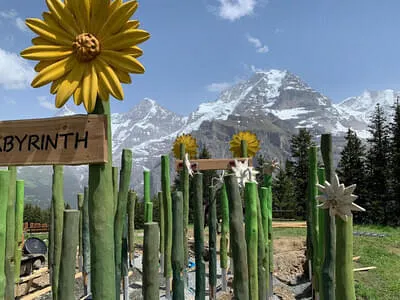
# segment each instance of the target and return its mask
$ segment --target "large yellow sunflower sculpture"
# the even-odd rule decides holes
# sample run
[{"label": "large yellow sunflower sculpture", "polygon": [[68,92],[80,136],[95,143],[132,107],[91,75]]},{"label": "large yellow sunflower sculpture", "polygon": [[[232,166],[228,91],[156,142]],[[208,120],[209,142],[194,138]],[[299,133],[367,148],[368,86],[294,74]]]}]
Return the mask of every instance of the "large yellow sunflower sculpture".
[{"label": "large yellow sunflower sculpture", "polygon": [[189,158],[193,159],[196,157],[198,145],[196,140],[192,135],[188,134],[184,134],[182,135],[177,137],[173,145],[173,151],[175,158],[180,159],[180,144],[184,144],[185,146],[185,152],[189,154]]},{"label": "large yellow sunflower sculpture", "polygon": [[255,134],[248,131],[242,131],[237,134],[235,134],[230,142],[230,150],[233,154],[234,157],[240,157],[242,156],[241,149],[241,142],[242,140],[247,142],[247,146],[248,146],[247,150],[248,154],[249,157],[253,157],[260,148],[260,143]]},{"label": "large yellow sunflower sculpture", "polygon": [[145,41],[150,37],[148,32],[138,29],[139,22],[135,20],[129,20],[139,5],[136,1],[123,2],[122,0],[66,0],[46,0],[49,12],[43,12],[43,20],[37,19],[26,19],[26,25],[39,36],[32,40],[33,46],[28,48],[21,52],[21,56],[27,59],[38,60],[35,70],[39,73],[32,82],[33,87],[40,87],[52,82],[51,93],[56,95],[55,104],[57,108],[62,107],[73,94],[75,104],[79,105],[83,103],[87,112],[93,112],[98,95],[103,101],[108,101],[110,94],[117,99],[122,100],[124,95],[121,83],[131,83],[130,73],[144,73],[144,66],[136,59],[144,53],[136,45]]}]

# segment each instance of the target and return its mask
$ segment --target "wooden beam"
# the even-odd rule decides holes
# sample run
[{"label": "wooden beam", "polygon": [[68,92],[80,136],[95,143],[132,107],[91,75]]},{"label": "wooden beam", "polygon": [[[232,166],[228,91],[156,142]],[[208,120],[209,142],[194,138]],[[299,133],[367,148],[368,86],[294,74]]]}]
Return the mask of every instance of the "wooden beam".
[{"label": "wooden beam", "polygon": [[[235,167],[235,159],[231,158],[232,159],[200,159],[190,160],[192,170],[194,171],[209,170],[230,170],[234,165]],[[183,165],[183,161],[181,160],[176,160],[175,163],[175,167],[176,171],[180,171],[182,169]],[[242,162],[246,160],[247,158],[237,158],[236,160],[242,161]],[[252,158],[248,158],[249,165],[250,166],[252,166]]]},{"label": "wooden beam", "polygon": [[376,269],[378,267],[372,266],[370,267],[366,267],[353,269],[354,272],[365,271]]}]

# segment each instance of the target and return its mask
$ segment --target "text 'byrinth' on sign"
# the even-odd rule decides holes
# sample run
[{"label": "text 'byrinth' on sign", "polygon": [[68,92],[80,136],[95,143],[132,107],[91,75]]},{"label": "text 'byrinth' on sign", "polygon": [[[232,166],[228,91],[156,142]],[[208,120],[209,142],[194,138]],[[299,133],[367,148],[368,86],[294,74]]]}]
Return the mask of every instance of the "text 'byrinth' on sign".
[{"label": "text 'byrinth' on sign", "polygon": [[75,116],[41,119],[6,121],[0,122],[0,166],[15,165],[50,165],[55,164],[72,165],[94,163],[102,163],[107,162],[107,150],[106,117],[102,115],[73,115]]}]

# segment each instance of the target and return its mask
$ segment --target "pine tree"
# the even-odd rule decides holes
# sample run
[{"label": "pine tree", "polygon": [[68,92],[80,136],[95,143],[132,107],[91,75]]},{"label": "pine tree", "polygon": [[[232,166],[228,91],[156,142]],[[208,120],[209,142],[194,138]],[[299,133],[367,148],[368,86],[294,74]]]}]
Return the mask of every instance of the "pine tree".
[{"label": "pine tree", "polygon": [[393,202],[391,206],[393,208],[390,210],[392,213],[391,219],[393,225],[400,225],[400,162],[400,107],[399,100],[398,98],[393,108],[394,110],[393,120],[390,126],[391,136],[390,145],[391,163],[390,161],[391,171],[391,182],[392,198],[391,196]]},{"label": "pine tree", "polygon": [[[366,189],[366,177],[365,160],[366,150],[364,145],[355,132],[349,129],[345,138],[346,144],[341,153],[341,157],[337,169],[337,173],[341,181],[347,186],[354,184],[358,185],[355,191],[356,196],[358,194],[357,204],[363,207],[365,206],[366,198],[367,194]],[[365,213],[356,213],[354,216],[354,221],[358,223],[364,222],[366,217]]]},{"label": "pine tree", "polygon": [[292,218],[295,216],[296,208],[295,195],[294,186],[291,175],[292,169],[291,163],[286,164],[285,171],[281,168],[273,182],[273,210],[280,211],[280,215],[285,218]]},{"label": "pine tree", "polygon": [[377,104],[373,115],[370,120],[369,131],[372,137],[368,139],[370,148],[367,154],[367,175],[368,173],[367,184],[368,189],[367,210],[368,220],[373,223],[382,224],[388,224],[388,214],[390,197],[389,196],[389,176],[388,172],[389,162],[389,138],[389,127],[383,110],[379,104]]},{"label": "pine tree", "polygon": [[300,128],[298,135],[292,136],[291,143],[291,155],[293,159],[292,163],[294,168],[293,175],[293,182],[295,186],[295,195],[297,216],[305,218],[306,214],[306,195],[308,180],[308,148],[314,144],[312,141],[312,137],[309,131],[305,128]]}]

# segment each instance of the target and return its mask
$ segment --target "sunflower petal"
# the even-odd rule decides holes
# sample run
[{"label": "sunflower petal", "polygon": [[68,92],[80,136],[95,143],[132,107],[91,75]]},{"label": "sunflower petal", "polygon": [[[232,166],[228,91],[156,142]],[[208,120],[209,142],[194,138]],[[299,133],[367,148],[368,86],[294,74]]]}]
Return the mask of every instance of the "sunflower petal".
[{"label": "sunflower petal", "polygon": [[109,0],[92,0],[91,25],[89,29],[91,33],[92,32],[96,35],[99,30],[103,25],[106,22],[108,14],[108,9],[105,8],[109,6],[110,2]]},{"label": "sunflower petal", "polygon": [[136,29],[140,26],[140,22],[137,20],[130,20],[121,28],[120,32],[132,29]]},{"label": "sunflower petal", "polygon": [[127,72],[134,73],[142,74],[145,70],[143,65],[136,59],[131,56],[127,55],[124,55],[118,52],[110,50],[103,50],[100,55],[99,57],[103,59],[113,67],[117,69],[120,69]]},{"label": "sunflower petal", "polygon": [[75,91],[74,94],[74,103],[77,105],[81,105],[81,104],[83,101],[82,87],[80,86],[78,86]]},{"label": "sunflower petal", "polygon": [[32,39],[32,44],[35,45],[54,45],[54,44],[47,40],[43,38],[39,37],[36,37]]},{"label": "sunflower petal", "polygon": [[37,46],[32,46],[26,49],[21,52],[21,56],[26,59],[35,60],[56,60],[64,58],[72,54],[73,52],[72,48],[70,47],[55,45],[35,45]]},{"label": "sunflower petal", "polygon": [[100,39],[108,37],[119,31],[125,24],[135,12],[138,6],[137,1],[129,1],[124,3],[120,6],[111,14],[98,33],[97,36]]},{"label": "sunflower petal", "polygon": [[65,79],[61,84],[57,92],[56,99],[56,106],[57,108],[61,108],[71,96],[79,85],[86,67],[87,67],[87,64],[77,63],[73,69],[70,72]]},{"label": "sunflower petal", "polygon": [[51,86],[50,90],[51,94],[56,94],[59,88],[62,83],[63,80],[65,80],[66,75],[63,76],[56,80],[54,80]]},{"label": "sunflower petal", "polygon": [[42,71],[43,69],[52,64],[56,62],[54,61],[49,61],[45,60],[47,61],[42,61],[38,62],[34,68],[35,71],[38,72]]},{"label": "sunflower petal", "polygon": [[122,50],[120,49],[128,48],[141,43],[145,41],[150,38],[150,34],[144,30],[136,29],[130,29],[132,30],[125,31],[112,36],[103,40],[102,45],[103,48],[109,50]]},{"label": "sunflower petal", "polygon": [[69,9],[71,13],[75,18],[76,23],[80,30],[79,33],[82,33],[88,31],[86,25],[84,18],[83,10],[81,8],[82,4],[82,0],[69,0],[66,4],[65,2],[66,5]]},{"label": "sunflower petal", "polygon": [[118,69],[113,69],[116,74],[117,75],[120,82],[126,84],[130,84],[132,81],[130,76],[129,73]]},{"label": "sunflower petal", "polygon": [[109,94],[105,86],[104,80],[99,75],[98,80],[98,95],[101,99],[103,101],[109,101]]},{"label": "sunflower petal", "polygon": [[85,69],[85,73],[83,78],[82,87],[83,100],[85,108],[88,113],[90,113],[94,110],[96,102],[97,95],[98,89],[98,78],[94,66],[91,62],[88,67]]},{"label": "sunflower petal", "polygon": [[68,57],[56,62],[53,64],[43,69],[34,79],[31,84],[34,88],[40,87],[49,83],[50,82],[59,78],[65,74],[73,68],[77,61],[76,60],[73,56]]},{"label": "sunflower petal", "polygon": [[71,40],[67,37],[66,37],[61,33],[56,30],[51,28],[43,21],[39,19],[26,19],[26,24],[28,27],[42,38],[54,43],[60,45],[70,46],[72,44],[72,40]]},{"label": "sunflower petal", "polygon": [[108,92],[112,94],[116,99],[123,100],[124,96],[123,90],[119,80],[118,77],[110,66],[105,62],[101,59],[99,59],[95,62],[97,63],[98,73],[98,77],[101,78]]},{"label": "sunflower petal", "polygon": [[79,29],[73,16],[69,9],[65,5],[64,3],[58,0],[46,0],[47,5],[50,11],[54,17],[56,21],[60,24],[63,29],[72,35],[75,36],[79,33]]}]

